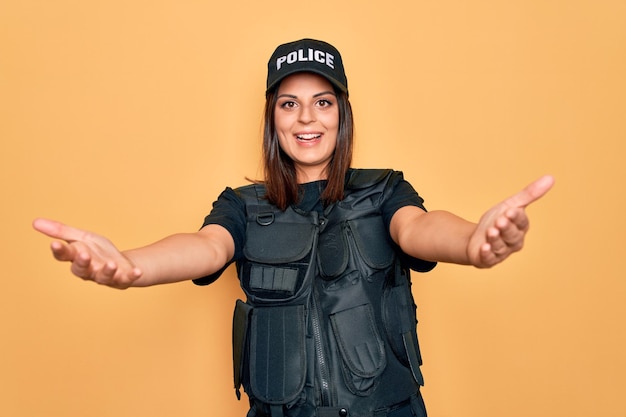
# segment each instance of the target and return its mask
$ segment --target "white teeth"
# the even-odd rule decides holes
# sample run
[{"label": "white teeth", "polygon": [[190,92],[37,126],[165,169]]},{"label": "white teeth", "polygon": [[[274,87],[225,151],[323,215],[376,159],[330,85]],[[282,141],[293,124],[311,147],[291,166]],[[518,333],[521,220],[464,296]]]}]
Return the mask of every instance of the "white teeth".
[{"label": "white teeth", "polygon": [[310,133],[312,134],[305,134],[297,135],[297,137],[298,139],[307,140],[315,139],[320,137],[322,135],[318,134]]}]

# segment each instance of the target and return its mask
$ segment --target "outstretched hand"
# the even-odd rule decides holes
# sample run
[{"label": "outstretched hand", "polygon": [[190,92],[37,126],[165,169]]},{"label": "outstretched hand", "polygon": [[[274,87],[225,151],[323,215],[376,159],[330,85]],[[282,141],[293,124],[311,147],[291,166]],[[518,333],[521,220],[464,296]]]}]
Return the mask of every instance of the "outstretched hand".
[{"label": "outstretched hand", "polygon": [[471,236],[468,247],[468,256],[471,264],[480,268],[491,267],[501,262],[513,253],[522,249],[525,236],[529,228],[529,222],[525,207],[542,197],[552,188],[555,179],[551,176],[545,176],[530,184],[524,189],[493,207],[482,216],[475,231]]},{"label": "outstretched hand", "polygon": [[51,249],[54,256],[57,260],[71,262],[71,270],[73,274],[86,280],[91,280],[104,285],[122,289],[127,288],[142,275],[142,271],[138,268],[125,256],[105,237],[51,220],[39,218],[33,221],[34,229],[46,235],[59,240],[51,242]]}]

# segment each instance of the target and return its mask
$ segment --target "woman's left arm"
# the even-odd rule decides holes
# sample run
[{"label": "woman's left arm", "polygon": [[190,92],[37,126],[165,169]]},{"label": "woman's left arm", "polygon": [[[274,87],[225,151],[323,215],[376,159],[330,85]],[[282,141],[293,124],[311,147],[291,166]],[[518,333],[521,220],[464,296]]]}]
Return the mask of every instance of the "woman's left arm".
[{"label": "woman's left arm", "polygon": [[444,211],[425,212],[419,208],[412,206],[407,206],[400,209],[393,215],[390,226],[391,236],[407,255],[426,260],[473,265],[480,268],[492,267],[523,247],[524,239],[529,227],[529,221],[525,210],[527,206],[540,198],[550,190],[554,183],[553,177],[545,176],[535,181],[519,192],[491,208],[481,218],[477,224],[465,220],[451,213]]}]

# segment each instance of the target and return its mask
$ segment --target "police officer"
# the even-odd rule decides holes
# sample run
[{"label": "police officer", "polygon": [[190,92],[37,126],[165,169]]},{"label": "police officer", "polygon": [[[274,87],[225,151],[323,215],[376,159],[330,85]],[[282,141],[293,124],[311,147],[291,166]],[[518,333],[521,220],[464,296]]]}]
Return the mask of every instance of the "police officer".
[{"label": "police officer", "polygon": [[234,318],[235,388],[243,387],[250,401],[249,416],[352,417],[405,417],[426,415],[419,389],[423,383],[413,300],[410,291],[409,270],[427,272],[438,262],[451,262],[484,268],[494,266],[522,248],[529,221],[524,208],[545,194],[552,187],[553,177],[545,176],[488,210],[475,224],[446,211],[425,211],[423,201],[399,171],[352,169],[353,120],[342,57],[332,45],[311,38],[279,45],[268,62],[264,134],[263,140],[264,180],[256,184],[223,190],[199,232],[175,234],[141,248],[120,251],[106,237],[47,219],[35,219],[33,228],[55,239],[50,245],[56,260],[71,262],[71,271],[79,277],[116,288],[138,287],[189,280],[203,286],[212,282],[234,261],[247,300],[238,300]]}]

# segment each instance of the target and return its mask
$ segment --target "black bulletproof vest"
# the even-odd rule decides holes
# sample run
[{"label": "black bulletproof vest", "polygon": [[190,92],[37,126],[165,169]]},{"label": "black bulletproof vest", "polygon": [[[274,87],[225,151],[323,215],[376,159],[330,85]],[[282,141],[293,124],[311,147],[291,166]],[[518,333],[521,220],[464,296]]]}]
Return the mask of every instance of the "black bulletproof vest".
[{"label": "black bulletproof vest", "polygon": [[430,270],[435,264],[405,257],[390,241],[381,214],[381,206],[403,174],[390,170],[349,170],[345,199],[326,208],[323,213],[302,211],[292,207],[282,212],[263,199],[264,187],[257,185],[242,187],[238,191],[246,206],[247,224],[244,252],[245,259],[237,263],[238,274],[247,299],[236,303],[233,330],[235,385],[238,397],[241,384],[250,398],[251,408],[248,416],[297,417],[353,416],[372,417],[383,415],[390,406],[408,400],[423,384],[420,353],[417,339],[415,307],[410,289],[409,267],[422,271]]}]

